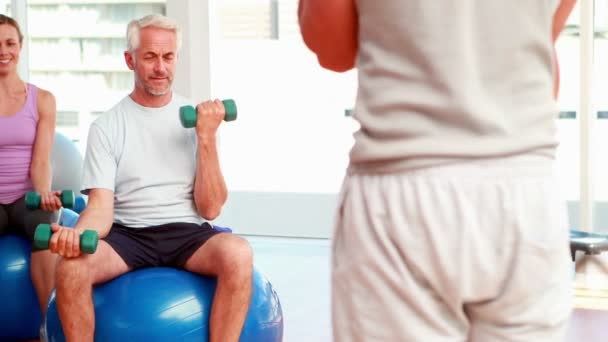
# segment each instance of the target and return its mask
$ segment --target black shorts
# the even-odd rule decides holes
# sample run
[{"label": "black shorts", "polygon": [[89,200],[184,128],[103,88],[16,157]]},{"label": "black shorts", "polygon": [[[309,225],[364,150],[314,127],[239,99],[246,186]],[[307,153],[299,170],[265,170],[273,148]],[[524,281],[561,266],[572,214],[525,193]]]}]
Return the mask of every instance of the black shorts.
[{"label": "black shorts", "polygon": [[[40,223],[48,224],[53,223],[58,221],[60,215],[60,211],[52,212],[48,212],[41,209],[34,209],[36,210],[27,209],[25,203],[25,195],[12,203],[8,204],[0,204],[0,236],[9,233],[15,233],[26,236],[33,243],[36,228]],[[39,251],[32,243],[32,251]]]},{"label": "black shorts", "polygon": [[164,266],[183,268],[188,259],[211,237],[222,232],[213,228],[208,222],[202,224],[186,223],[172,223],[144,228],[130,228],[114,223],[109,233],[104,239],[132,269],[136,269],[145,267]]}]

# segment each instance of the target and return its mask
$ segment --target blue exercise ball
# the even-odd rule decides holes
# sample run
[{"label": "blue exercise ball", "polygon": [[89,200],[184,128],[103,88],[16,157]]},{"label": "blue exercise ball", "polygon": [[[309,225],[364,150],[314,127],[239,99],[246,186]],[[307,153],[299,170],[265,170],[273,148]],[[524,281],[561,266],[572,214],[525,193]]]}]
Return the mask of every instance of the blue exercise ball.
[{"label": "blue exercise ball", "polygon": [[[38,338],[41,319],[41,314],[36,293],[31,282],[30,273],[31,244],[23,237],[10,234],[0,237],[0,341],[9,341],[33,339]],[[57,190],[74,190],[77,194],[80,190],[80,176],[82,165],[82,157],[76,145],[69,139],[60,133],[56,133],[51,155],[52,175],[52,189]],[[78,213],[64,209],[62,224],[66,226],[73,226],[77,220]]]},{"label": "blue exercise ball", "polygon": [[83,212],[86,207],[87,203],[87,199],[82,195],[78,195],[80,196],[76,196],[74,205],[74,209],[73,207],[72,210],[79,214]]},{"label": "blue exercise ball", "polygon": [[[31,281],[30,272],[31,244],[24,236],[14,234],[0,235],[0,282],[1,286],[0,295],[0,341],[10,341],[36,339],[38,338],[41,321],[41,312],[35,290]],[[62,224],[67,227],[73,227],[78,219],[78,214],[68,209],[63,209]]]},{"label": "blue exercise ball", "polygon": [[[208,341],[209,329],[209,317],[212,300],[216,285],[215,279],[172,268],[156,267],[130,272],[104,284],[94,287],[94,298],[96,318],[95,341],[164,341],[197,342]],[[239,342],[282,342],[283,330],[282,309],[277,295],[266,278],[254,269],[253,280],[253,296]],[[58,315],[53,292],[49,302],[46,319],[46,331],[49,342],[65,341]]]},{"label": "blue exercise ball", "polygon": [[41,313],[36,293],[30,280],[30,262],[31,246],[27,238],[12,234],[0,236],[0,282],[1,286],[0,295],[0,341],[9,341],[33,339],[38,338],[41,321]]},{"label": "blue exercise ball", "polygon": [[76,212],[72,210],[66,208],[62,208],[61,211],[60,220],[59,224],[65,227],[75,227],[76,224],[79,218],[79,214]]}]

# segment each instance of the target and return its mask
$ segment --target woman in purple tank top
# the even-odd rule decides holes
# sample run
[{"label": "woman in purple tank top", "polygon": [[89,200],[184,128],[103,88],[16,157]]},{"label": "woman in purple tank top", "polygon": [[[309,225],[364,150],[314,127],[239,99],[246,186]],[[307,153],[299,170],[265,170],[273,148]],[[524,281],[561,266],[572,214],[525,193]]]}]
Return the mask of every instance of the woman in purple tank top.
[{"label": "woman in purple tank top", "polygon": [[[55,132],[55,123],[56,109],[54,96],[49,92],[22,81],[17,72],[17,67],[22,46],[23,36],[17,23],[14,19],[0,14],[0,200],[0,236],[10,232],[25,235],[32,241],[36,226],[40,223],[56,222],[61,204],[57,192],[51,191],[51,165],[50,158]],[[43,314],[46,310],[46,304],[53,287],[54,266],[56,262],[56,256],[48,251],[38,251],[33,249],[31,259],[31,276]],[[25,207],[24,194],[29,191],[37,191],[41,196],[40,209],[30,210]]]}]

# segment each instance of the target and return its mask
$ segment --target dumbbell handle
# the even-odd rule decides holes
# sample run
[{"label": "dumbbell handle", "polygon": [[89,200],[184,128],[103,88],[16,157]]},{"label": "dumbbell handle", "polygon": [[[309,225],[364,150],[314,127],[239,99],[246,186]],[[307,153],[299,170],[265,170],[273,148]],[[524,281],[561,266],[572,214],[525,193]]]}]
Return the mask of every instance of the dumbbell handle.
[{"label": "dumbbell handle", "polygon": [[[196,126],[197,116],[197,112],[195,107],[187,105],[180,107],[179,115],[182,126],[186,128],[191,128]],[[227,99],[222,101],[225,109],[225,114],[224,121],[232,121],[236,120],[237,116],[237,109],[235,101],[231,99]]]},{"label": "dumbbell handle", "polygon": [[[35,230],[34,241],[34,246],[39,249],[48,249],[50,240],[52,235],[51,225],[47,224],[39,224]],[[94,230],[85,230],[80,236],[80,248],[83,253],[89,254],[93,254],[96,250],[98,243],[98,233]]]},{"label": "dumbbell handle", "polygon": [[[25,199],[25,204],[28,209],[39,209],[41,204],[41,197],[36,191],[26,192]],[[75,200],[75,196],[73,190],[65,190],[61,192],[60,199],[63,207],[70,209],[74,207]]]}]

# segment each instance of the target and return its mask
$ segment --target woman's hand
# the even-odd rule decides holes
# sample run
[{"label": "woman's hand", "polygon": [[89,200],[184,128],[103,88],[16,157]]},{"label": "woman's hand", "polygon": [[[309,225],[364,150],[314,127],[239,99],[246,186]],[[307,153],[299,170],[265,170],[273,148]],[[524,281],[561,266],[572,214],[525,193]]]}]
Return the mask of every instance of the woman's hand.
[{"label": "woman's hand", "polygon": [[43,192],[39,193],[41,200],[40,205],[40,209],[47,211],[52,212],[58,211],[62,206],[61,199],[60,201],[61,191],[50,191],[48,192]]}]

